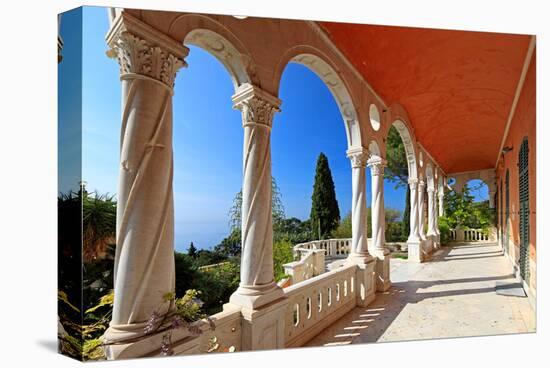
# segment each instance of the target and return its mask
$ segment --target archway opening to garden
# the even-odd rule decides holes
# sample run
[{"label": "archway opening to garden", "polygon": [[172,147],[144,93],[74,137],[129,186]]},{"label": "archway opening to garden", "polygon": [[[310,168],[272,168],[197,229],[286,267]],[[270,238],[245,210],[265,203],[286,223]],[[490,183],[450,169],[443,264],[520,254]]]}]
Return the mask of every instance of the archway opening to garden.
[{"label": "archway opening to garden", "polygon": [[309,54],[302,54],[292,57],[282,72],[278,96],[282,101],[281,112],[275,116],[272,132],[272,173],[283,199],[286,218],[278,223],[274,223],[274,260],[276,277],[281,275],[282,269],[277,267],[283,261],[293,261],[288,255],[285,259],[278,259],[277,255],[288,254],[288,249],[298,244],[313,240],[337,238],[342,239],[351,239],[351,212],[352,184],[350,159],[346,155],[346,151],[352,146],[360,146],[360,138],[355,110],[345,84],[329,65],[317,56]]},{"label": "archway opening to garden", "polygon": [[404,242],[406,242],[410,234],[411,199],[410,198],[409,178],[417,178],[417,172],[416,155],[412,137],[406,124],[400,120],[395,120],[389,129],[386,139],[386,155],[387,165],[384,172],[385,184],[385,195],[386,227],[385,237],[387,246],[393,249],[397,256],[405,258],[407,254],[404,250]]}]

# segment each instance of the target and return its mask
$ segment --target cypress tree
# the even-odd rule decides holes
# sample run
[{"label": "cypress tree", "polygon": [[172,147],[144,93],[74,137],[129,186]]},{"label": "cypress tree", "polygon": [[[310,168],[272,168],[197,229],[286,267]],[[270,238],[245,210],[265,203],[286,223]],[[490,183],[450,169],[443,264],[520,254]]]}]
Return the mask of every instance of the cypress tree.
[{"label": "cypress tree", "polygon": [[340,214],[338,204],[336,197],[334,184],[331,173],[327,157],[321,152],[317,161],[312,198],[312,204],[310,218],[312,229],[315,234],[319,234],[320,238],[324,239],[328,237],[333,230],[337,228],[340,218]]},{"label": "cypress tree", "polygon": [[187,252],[190,257],[195,258],[197,254],[197,250],[193,242],[191,242]]}]

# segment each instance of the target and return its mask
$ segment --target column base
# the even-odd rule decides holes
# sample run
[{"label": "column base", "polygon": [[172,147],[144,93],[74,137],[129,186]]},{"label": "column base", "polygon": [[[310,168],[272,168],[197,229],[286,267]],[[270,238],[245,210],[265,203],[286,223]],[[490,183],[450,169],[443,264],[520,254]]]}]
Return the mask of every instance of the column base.
[{"label": "column base", "polygon": [[390,251],[386,249],[382,249],[378,250],[372,250],[371,253],[375,259],[375,271],[376,287],[377,291],[385,292],[391,287],[390,274]]},{"label": "column base", "polygon": [[366,307],[375,300],[376,294],[376,287],[375,270],[376,262],[373,258],[370,262],[361,264],[357,264],[356,274],[357,286],[357,291],[356,305],[362,307]]},{"label": "column base", "polygon": [[423,262],[424,258],[424,254],[423,247],[424,242],[420,239],[413,239],[411,242],[410,238],[407,242],[408,252],[408,261],[411,262],[419,263]]},{"label": "column base", "polygon": [[374,258],[370,253],[366,252],[364,253],[350,253],[347,258],[345,264],[352,265],[366,265],[374,262]]},{"label": "column base", "polygon": [[266,305],[264,305],[256,309],[251,309],[233,305],[232,301],[224,306],[224,309],[237,307],[241,307],[241,326],[242,330],[241,341],[241,350],[246,351],[265,350],[280,349],[285,347],[285,314],[287,311],[288,300],[283,294],[283,297]]},{"label": "column base", "polygon": [[274,282],[264,285],[240,285],[238,289],[231,295],[229,303],[233,305],[252,310],[257,309],[274,301],[279,299],[284,298],[284,293],[281,287],[280,287]]},{"label": "column base", "polygon": [[[143,357],[159,356],[164,336],[168,332],[166,331],[144,335],[144,331],[146,323],[141,323],[133,325],[126,325],[110,326],[103,335],[104,351],[107,360],[112,360],[129,359]],[[172,343],[188,339],[192,340],[198,337],[191,334],[187,329],[184,328],[171,330],[171,337]],[[199,344],[191,344],[191,349],[185,353],[200,353]],[[127,334],[131,330],[135,331],[133,337]]]}]

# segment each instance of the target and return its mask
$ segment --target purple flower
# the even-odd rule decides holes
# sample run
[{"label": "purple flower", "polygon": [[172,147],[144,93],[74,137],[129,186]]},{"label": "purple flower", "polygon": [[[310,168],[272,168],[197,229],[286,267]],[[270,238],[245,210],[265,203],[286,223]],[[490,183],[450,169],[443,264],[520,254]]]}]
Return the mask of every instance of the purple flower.
[{"label": "purple flower", "polygon": [[160,316],[158,312],[157,311],[153,311],[149,319],[146,324],[145,328],[144,329],[145,334],[149,334],[155,331],[158,321],[160,318]]},{"label": "purple flower", "polygon": [[171,327],[174,329],[178,329],[180,328],[188,325],[186,321],[183,320],[180,316],[176,316],[172,321],[171,323]]},{"label": "purple flower", "polygon": [[164,356],[170,356],[174,354],[174,352],[171,347],[171,334],[166,334],[162,336],[161,355]]}]

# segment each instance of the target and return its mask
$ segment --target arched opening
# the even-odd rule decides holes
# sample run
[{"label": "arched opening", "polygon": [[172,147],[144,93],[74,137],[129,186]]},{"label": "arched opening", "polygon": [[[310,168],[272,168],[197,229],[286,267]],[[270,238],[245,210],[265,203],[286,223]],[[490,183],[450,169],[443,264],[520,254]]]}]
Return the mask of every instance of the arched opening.
[{"label": "arched opening", "polygon": [[[336,71],[324,60],[315,54],[305,53],[301,53],[291,58],[288,63],[291,64],[301,64],[314,73],[322,80],[333,96],[340,112],[346,129],[346,136],[348,144],[348,148],[357,147],[361,147],[361,137],[360,128],[357,116],[357,112],[350,94],[344,82]],[[378,124],[381,122],[379,114],[373,117],[378,119]],[[376,106],[373,105],[376,110]]]},{"label": "arched opening", "polygon": [[[354,107],[343,82],[326,62],[313,54],[301,54],[291,58],[282,72],[279,88],[279,97],[283,102],[281,112],[276,115],[272,130],[272,171],[284,199],[286,218],[284,228],[287,235],[279,234],[275,226],[275,243],[285,237],[293,245],[311,240],[334,238],[344,239],[351,238],[351,171],[350,162],[346,155],[346,150],[351,147],[361,145],[359,128]],[[329,195],[318,196],[317,191],[318,185],[327,186]],[[325,214],[320,215],[320,207],[328,209]]]},{"label": "arched opening", "polygon": [[[222,37],[208,30],[195,30],[188,34],[184,43],[190,49],[186,60],[188,68],[181,70],[176,76],[173,100],[174,204],[174,237],[176,272],[176,297],[182,297],[190,289],[199,290],[204,309],[209,315],[220,311],[238,285],[240,245],[240,225],[234,217],[239,215],[230,211],[238,200],[242,184],[242,150],[243,138],[241,113],[233,108],[231,97],[238,86],[248,80],[244,69],[237,59],[229,56],[237,50]],[[221,186],[219,177],[223,177],[224,182]]]},{"label": "arched opening", "polygon": [[[386,146],[385,150],[386,154],[387,166],[385,170],[384,194],[386,225],[385,238],[387,243],[395,243],[392,247],[397,254],[404,248],[404,244],[398,244],[406,242],[410,234],[410,218],[411,207],[410,190],[408,182],[409,178],[417,178],[417,170],[416,157],[413,140],[407,126],[403,121],[398,119],[394,121],[388,131],[385,142]],[[401,256],[405,257],[406,253],[402,252]]]}]

